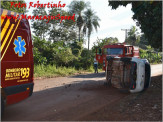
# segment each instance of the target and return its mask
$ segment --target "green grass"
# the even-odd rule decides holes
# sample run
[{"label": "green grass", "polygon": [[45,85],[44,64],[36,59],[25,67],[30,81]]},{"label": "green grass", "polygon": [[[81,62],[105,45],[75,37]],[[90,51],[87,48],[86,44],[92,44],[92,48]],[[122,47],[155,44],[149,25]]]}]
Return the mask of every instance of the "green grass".
[{"label": "green grass", "polygon": [[87,70],[83,70],[82,68],[79,70],[74,69],[76,68],[71,67],[65,68],[67,67],[57,67],[57,69],[55,65],[46,65],[48,66],[44,65],[35,65],[34,68],[34,77],[37,78],[37,77],[48,78],[62,76],[68,76],[78,74],[87,73],[85,72],[89,73],[87,72],[93,73],[94,71],[93,66],[89,67],[91,68]]}]

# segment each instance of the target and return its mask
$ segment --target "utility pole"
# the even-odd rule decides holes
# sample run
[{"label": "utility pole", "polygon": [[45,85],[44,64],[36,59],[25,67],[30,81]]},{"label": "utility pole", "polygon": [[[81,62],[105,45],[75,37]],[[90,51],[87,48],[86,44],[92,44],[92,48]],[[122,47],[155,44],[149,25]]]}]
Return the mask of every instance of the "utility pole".
[{"label": "utility pole", "polygon": [[131,29],[122,29],[120,30],[125,31],[125,42],[127,39],[127,32]]}]

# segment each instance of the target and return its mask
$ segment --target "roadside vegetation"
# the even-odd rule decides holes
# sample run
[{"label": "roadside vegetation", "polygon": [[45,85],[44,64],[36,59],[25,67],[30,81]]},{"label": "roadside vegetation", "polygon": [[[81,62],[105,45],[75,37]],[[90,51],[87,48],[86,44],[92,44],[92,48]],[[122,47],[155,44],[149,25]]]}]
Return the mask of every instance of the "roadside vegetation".
[{"label": "roadside vegetation", "polygon": [[82,69],[82,68],[78,70],[73,67],[58,67],[57,69],[56,65],[35,65],[34,70],[35,71],[34,75],[36,78],[40,77],[44,78],[48,78],[62,76],[68,76],[76,74],[89,73],[87,72],[93,73],[94,71],[93,67],[92,66],[88,69],[86,70]]},{"label": "roadside vegetation", "polygon": [[146,49],[141,49],[140,47],[140,58],[145,59],[149,59],[147,60],[151,63],[149,64],[155,64],[162,63],[162,53],[160,52],[155,51],[152,47],[151,49],[151,46],[146,47],[149,49],[144,50]]},{"label": "roadside vegetation", "polygon": [[[63,14],[61,15],[67,15],[75,13],[76,15],[76,21],[62,21],[62,24],[58,21],[49,21],[48,25],[45,21],[42,20],[38,21],[33,21],[32,24],[32,28],[34,29],[33,34],[34,32],[33,38],[34,52],[35,74],[34,72],[35,77],[45,77],[66,76],[76,74],[78,74],[88,72],[93,72],[93,59],[95,55],[89,48],[88,44],[88,49],[83,47],[83,45],[86,41],[90,42],[90,37],[93,31],[97,31],[100,25],[99,24],[100,19],[96,15],[96,13],[92,10],[89,2],[79,1],[73,1],[68,5],[68,9],[67,11],[59,9],[52,9],[48,11],[42,8],[35,9],[33,12],[33,15],[49,15],[47,14],[55,15],[61,13]],[[87,39],[86,37],[88,37],[88,41]]]}]

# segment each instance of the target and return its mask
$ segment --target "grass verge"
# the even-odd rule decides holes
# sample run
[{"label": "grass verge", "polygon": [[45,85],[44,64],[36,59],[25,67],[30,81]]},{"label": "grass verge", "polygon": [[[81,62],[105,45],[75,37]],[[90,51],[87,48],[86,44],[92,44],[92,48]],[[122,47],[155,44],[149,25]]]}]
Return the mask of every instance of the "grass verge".
[{"label": "grass verge", "polygon": [[69,68],[65,67],[57,67],[54,65],[35,65],[34,68],[34,77],[37,78],[39,77],[44,78],[49,78],[63,76],[67,76],[79,74],[88,73],[93,73],[94,71],[93,66],[89,67],[91,68],[87,70],[81,69],[77,70],[73,67],[67,67]]}]

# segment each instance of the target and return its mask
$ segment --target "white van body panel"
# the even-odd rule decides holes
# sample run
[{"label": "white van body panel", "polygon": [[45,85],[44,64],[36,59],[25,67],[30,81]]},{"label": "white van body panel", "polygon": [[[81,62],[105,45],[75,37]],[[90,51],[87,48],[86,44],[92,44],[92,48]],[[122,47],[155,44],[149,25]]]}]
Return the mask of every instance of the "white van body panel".
[{"label": "white van body panel", "polygon": [[139,92],[143,90],[144,89],[145,77],[145,65],[144,61],[138,58],[133,57],[132,60],[133,61],[137,63],[137,75],[136,84],[136,88],[134,90],[130,90],[131,93]]}]

